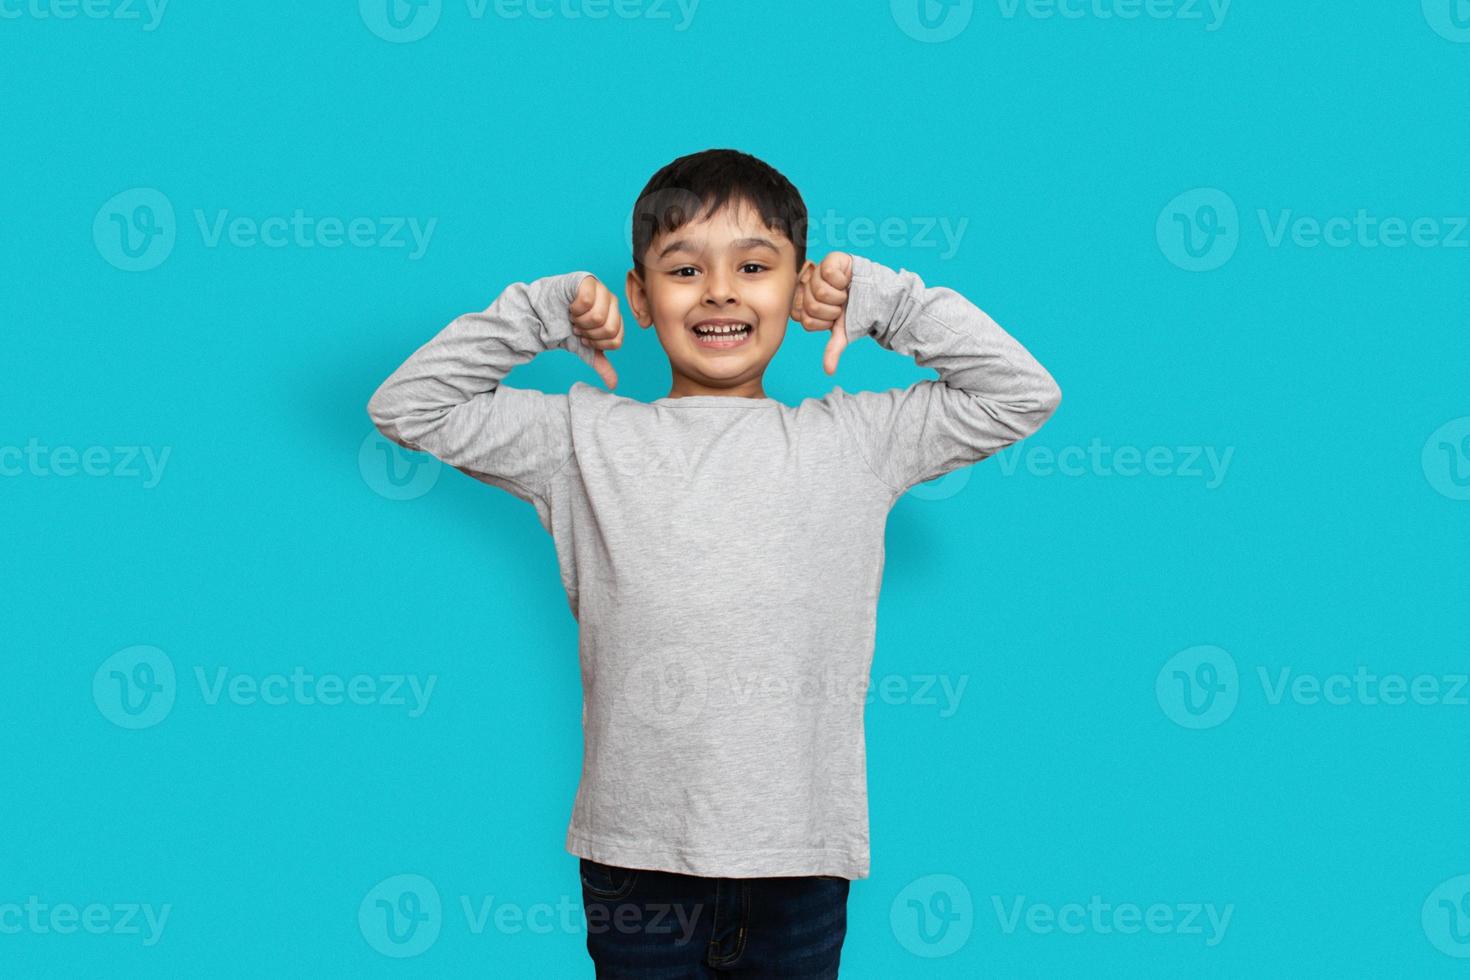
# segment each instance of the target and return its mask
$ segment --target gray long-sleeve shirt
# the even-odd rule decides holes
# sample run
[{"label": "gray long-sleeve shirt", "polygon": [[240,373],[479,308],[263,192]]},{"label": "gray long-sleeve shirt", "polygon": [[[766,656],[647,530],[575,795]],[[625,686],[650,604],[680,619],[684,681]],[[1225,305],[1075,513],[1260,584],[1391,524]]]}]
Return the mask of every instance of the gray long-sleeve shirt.
[{"label": "gray long-sleeve shirt", "polygon": [[591,363],[594,351],[572,332],[568,307],[586,271],[512,284],[484,312],[461,315],[404,362],[374,393],[367,410],[381,433],[530,502],[552,537],[570,607],[579,624],[585,758],[565,843],[569,853],[608,864],[722,877],[818,875],[866,878],[870,862],[864,724],[888,511],[906,489],[982,459],[1038,430],[1060,403],[1060,390],[1050,374],[992,319],[951,288],[925,286],[918,276],[855,255],[845,329],[936,370],[940,378],[879,392],[832,392],[793,407],[769,398],[689,396],[640,402],[579,381],[561,396],[499,384],[512,367],[549,348],[563,348]]}]

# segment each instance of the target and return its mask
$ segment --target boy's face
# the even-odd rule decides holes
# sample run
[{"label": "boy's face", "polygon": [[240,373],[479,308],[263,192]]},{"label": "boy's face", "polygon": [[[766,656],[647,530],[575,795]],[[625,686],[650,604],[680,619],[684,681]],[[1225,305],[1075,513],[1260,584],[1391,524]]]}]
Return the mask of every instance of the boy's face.
[{"label": "boy's face", "polygon": [[[627,299],[640,326],[654,326],[674,372],[673,390],[680,395],[729,392],[751,396],[761,393],[760,378],[784,338],[798,281],[795,247],[786,236],[767,227],[752,208],[740,202],[656,237],[643,257],[645,272],[641,280],[634,269],[627,276]],[[738,321],[746,329],[717,336],[703,336],[708,321]]]}]

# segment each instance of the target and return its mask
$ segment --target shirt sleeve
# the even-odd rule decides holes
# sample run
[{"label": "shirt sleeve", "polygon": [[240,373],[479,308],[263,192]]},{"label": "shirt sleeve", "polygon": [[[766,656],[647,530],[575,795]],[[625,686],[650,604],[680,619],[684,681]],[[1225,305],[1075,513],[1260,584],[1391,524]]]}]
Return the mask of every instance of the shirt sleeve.
[{"label": "shirt sleeve", "polygon": [[558,348],[569,350],[591,366],[597,352],[573,333],[568,308],[587,272],[581,271],[510,284],[485,311],[460,315],[416,351],[383,382],[368,402],[367,413],[383,436],[404,448],[426,452],[477,479],[502,488],[535,505],[551,477],[572,454],[567,396],[502,386],[499,381],[516,365],[531,360],[538,352]]},{"label": "shirt sleeve", "polygon": [[936,370],[940,379],[919,381],[906,388],[848,393],[838,388],[830,397],[873,472],[896,493],[981,460],[1034,433],[1055,411],[1061,400],[1060,388],[1050,374],[1023,346],[962,295],[947,287],[926,287],[918,275],[855,255],[846,318],[849,342],[869,334],[884,348],[913,357],[920,366]]}]

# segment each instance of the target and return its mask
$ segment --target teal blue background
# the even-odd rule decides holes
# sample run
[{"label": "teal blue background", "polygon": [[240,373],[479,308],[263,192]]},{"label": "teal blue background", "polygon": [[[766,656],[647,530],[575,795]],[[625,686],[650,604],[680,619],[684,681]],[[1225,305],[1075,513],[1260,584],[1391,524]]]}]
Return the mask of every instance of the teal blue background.
[{"label": "teal blue background", "polygon": [[[992,460],[901,500],[891,516],[874,677],[969,679],[957,712],[875,697],[867,712],[873,875],[853,885],[844,977],[1461,976],[1468,964],[1437,949],[1420,909],[1439,884],[1470,872],[1467,706],[1270,703],[1256,673],[1450,675],[1470,670],[1464,622],[1470,507],[1420,462],[1434,431],[1469,414],[1468,249],[1270,246],[1256,215],[1467,216],[1469,46],[1438,34],[1418,2],[1310,6],[1237,0],[1217,31],[1185,19],[1041,19],[983,2],[953,39],[928,44],[905,32],[887,2],[809,5],[704,0],[685,31],[674,18],[476,18],[452,0],[423,39],[397,45],[374,35],[354,4],[210,4],[173,0],[155,31],[122,19],[0,19],[3,128],[0,445],[170,447],[162,480],[21,473],[0,477],[5,550],[5,763],[0,769],[0,902],[171,904],[163,936],[0,933],[0,976],[591,976],[581,929],[471,931],[459,896],[527,906],[578,902],[577,861],[562,848],[581,759],[576,635],[547,536],[528,505],[448,469],[415,500],[388,500],[359,469],[367,397],[396,364],[458,313],[484,308],[508,282],[587,267],[621,290],[628,209],[648,176],[674,156],[722,145],[762,156],[799,186],[814,216],[969,220],[955,256],[912,243],[847,249],[962,291],[1028,345],[1065,391],[1057,416],[1023,446],[1208,446],[1234,453],[1218,488],[1186,475],[1040,474]],[[422,717],[392,706],[206,703],[193,669],[264,675],[299,667],[315,674],[437,676]],[[437,219],[428,249],[205,246],[193,210],[263,217],[306,214]],[[1004,931],[991,904],[1088,902],[1233,905],[1226,937]],[[934,376],[871,343],[849,350],[835,379],[821,373],[822,339],[792,326],[766,386],[783,401]],[[141,643],[162,649],[177,670],[176,704],[160,723],[134,732],[111,723],[92,694],[93,673],[115,652]],[[440,937],[413,959],[380,956],[358,925],[358,906],[379,881],[422,874],[444,899]],[[1239,207],[1238,251],[1217,270],[1185,272],[1154,234],[1165,205],[1194,188],[1219,188]],[[93,221],[114,194],[156,188],[176,209],[176,245],[155,269],[123,272],[93,242]],[[1199,644],[1222,647],[1239,667],[1238,707],[1214,728],[1176,725],[1154,687],[1169,658]],[[927,875],[955,875],[970,892],[974,919],[950,956],[916,956],[903,890]],[[651,334],[635,330],[614,357],[622,394],[645,401],[668,393],[668,366]],[[557,392],[596,375],[562,351],[515,370],[511,383]]]}]

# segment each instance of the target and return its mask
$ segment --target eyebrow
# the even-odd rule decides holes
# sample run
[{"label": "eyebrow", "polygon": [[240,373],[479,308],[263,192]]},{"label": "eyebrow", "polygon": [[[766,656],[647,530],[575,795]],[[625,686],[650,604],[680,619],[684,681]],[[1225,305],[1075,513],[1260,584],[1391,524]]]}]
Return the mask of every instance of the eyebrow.
[{"label": "eyebrow", "polygon": [[[777,252],[781,251],[779,247],[769,239],[758,237],[747,237],[731,242],[732,249],[739,250],[761,247],[765,247]],[[694,252],[699,251],[692,242],[686,239],[678,239],[665,246],[659,253],[658,258],[661,259],[677,251],[685,251]]]}]

